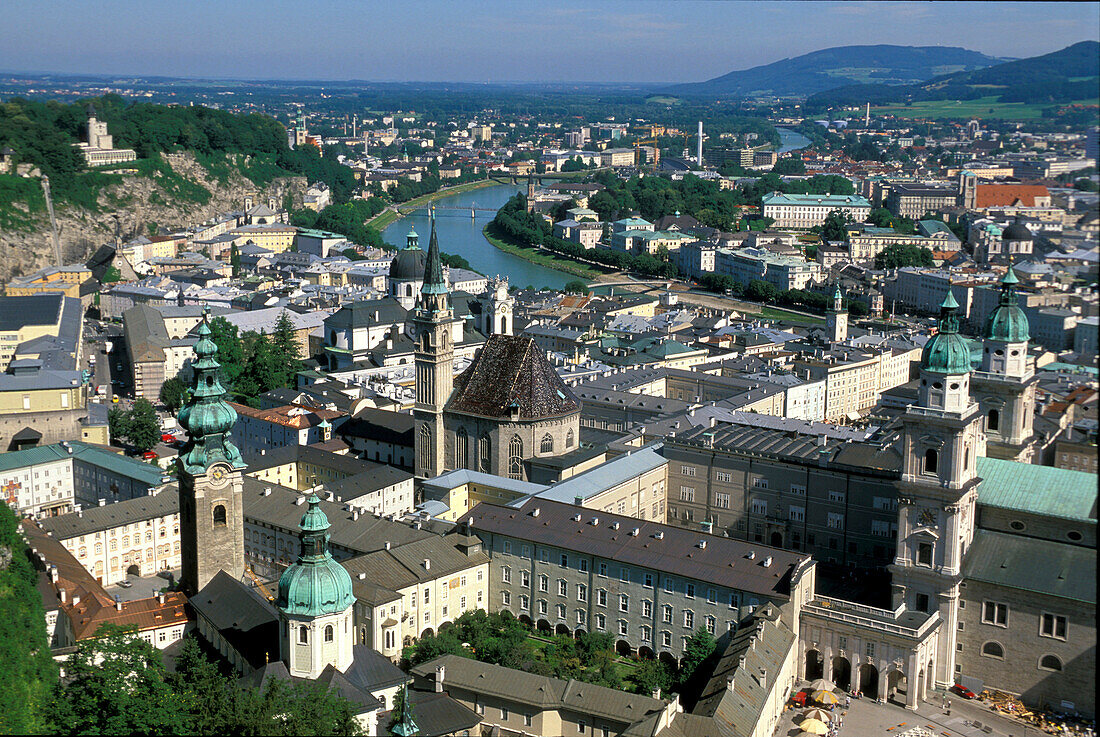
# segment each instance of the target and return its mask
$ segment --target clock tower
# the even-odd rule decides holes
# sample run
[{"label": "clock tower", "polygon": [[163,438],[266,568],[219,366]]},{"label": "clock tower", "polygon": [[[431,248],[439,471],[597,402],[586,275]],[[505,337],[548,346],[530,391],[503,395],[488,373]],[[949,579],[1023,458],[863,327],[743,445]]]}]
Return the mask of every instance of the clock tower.
[{"label": "clock tower", "polygon": [[238,415],[225,400],[225,391],[219,380],[219,363],[214,359],[218,348],[212,339],[208,309],[194,332],[199,339],[194,348],[193,379],[190,398],[178,415],[179,424],[188,431],[189,438],[178,459],[181,531],[182,584],[190,597],[202,589],[219,570],[224,570],[237,579],[244,575],[242,469],[246,466],[239,451],[228,439]]}]

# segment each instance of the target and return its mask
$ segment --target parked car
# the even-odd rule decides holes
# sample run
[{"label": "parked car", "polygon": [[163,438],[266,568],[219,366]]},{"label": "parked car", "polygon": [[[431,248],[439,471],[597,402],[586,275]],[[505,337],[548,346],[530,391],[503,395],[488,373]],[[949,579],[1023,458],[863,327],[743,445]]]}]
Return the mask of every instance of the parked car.
[{"label": "parked car", "polygon": [[142,458],[147,461],[151,460],[155,460],[159,457],[154,451],[150,450],[146,451],[142,454]]},{"label": "parked car", "polygon": [[164,433],[161,437],[161,441],[167,444],[175,443],[177,439],[175,435]]},{"label": "parked car", "polygon": [[963,698],[968,700],[976,698],[976,694],[966,687],[960,684],[956,684],[949,689],[954,693]]},{"label": "parked car", "polygon": [[131,581],[127,580],[123,580],[118,583],[119,587],[125,588],[129,588],[133,585]]}]

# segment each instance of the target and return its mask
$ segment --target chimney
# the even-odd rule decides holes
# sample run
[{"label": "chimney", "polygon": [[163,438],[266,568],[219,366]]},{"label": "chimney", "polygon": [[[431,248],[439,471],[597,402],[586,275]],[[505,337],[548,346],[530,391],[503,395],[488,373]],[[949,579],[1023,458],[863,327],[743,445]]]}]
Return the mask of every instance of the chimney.
[{"label": "chimney", "polygon": [[761,686],[765,688],[767,687],[767,672],[766,668],[760,667],[759,681]]},{"label": "chimney", "polygon": [[445,677],[445,666],[441,664],[436,667],[435,675],[434,690],[437,693],[442,693]]},{"label": "chimney", "polygon": [[122,611],[123,607],[123,604],[121,600],[116,600],[115,605],[116,611]]},{"label": "chimney", "polygon": [[662,540],[664,537],[664,532],[660,530],[655,533],[655,538],[658,540]]},{"label": "chimney", "polygon": [[357,521],[359,517],[359,510],[355,508],[352,512],[352,519],[353,521]]},{"label": "chimney", "polygon": [[361,572],[357,574],[358,579],[361,580],[365,580],[366,578],[366,574],[365,572]]},{"label": "chimney", "polygon": [[102,498],[101,497],[98,501],[98,506],[102,507],[105,506],[106,500]]},{"label": "chimney", "polygon": [[385,541],[384,545],[384,549],[388,551],[389,550],[391,549],[391,544],[389,541]]},{"label": "chimney", "polygon": [[531,513],[531,516],[536,517],[540,516],[540,508],[536,507]]},{"label": "chimney", "polygon": [[271,488],[266,486],[262,493],[262,496],[267,497],[265,496],[270,496],[271,492]]},{"label": "chimney", "polygon": [[424,569],[426,570],[430,570],[430,559],[426,558],[425,558],[423,562]]},{"label": "chimney", "polygon": [[66,589],[62,588],[58,590],[61,603],[67,603],[67,593]]},{"label": "chimney", "polygon": [[735,692],[735,676],[731,676],[727,680],[727,688],[730,693]]},{"label": "chimney", "polygon": [[165,593],[161,592],[162,593],[159,593],[157,597],[159,604],[164,605],[165,603],[166,597]]},{"label": "chimney", "polygon": [[661,691],[660,686],[652,691],[651,696],[654,699],[660,699],[661,697]]}]

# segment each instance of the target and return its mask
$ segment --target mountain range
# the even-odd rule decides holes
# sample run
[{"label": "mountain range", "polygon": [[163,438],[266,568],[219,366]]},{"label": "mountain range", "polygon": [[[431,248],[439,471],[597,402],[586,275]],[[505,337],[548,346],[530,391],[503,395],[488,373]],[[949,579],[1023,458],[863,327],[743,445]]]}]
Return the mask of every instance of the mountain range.
[{"label": "mountain range", "polygon": [[739,98],[764,96],[785,97],[803,97],[835,88],[854,84],[903,85],[917,84],[947,74],[973,71],[999,64],[1004,60],[962,48],[933,46],[921,47],[890,45],[834,47],[744,70],[736,71],[702,82],[677,85],[663,91],[672,95]]}]

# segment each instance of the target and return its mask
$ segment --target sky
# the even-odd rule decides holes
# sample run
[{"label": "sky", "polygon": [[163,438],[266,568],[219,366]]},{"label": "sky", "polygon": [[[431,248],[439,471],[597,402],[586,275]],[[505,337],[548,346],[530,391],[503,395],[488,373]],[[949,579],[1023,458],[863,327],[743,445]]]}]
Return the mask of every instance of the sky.
[{"label": "sky", "polygon": [[1100,2],[743,2],[736,0],[552,0],[497,0],[473,2],[462,0],[293,0],[139,0],[0,0],[0,71],[262,79],[299,79],[391,81],[658,83],[698,81],[836,45],[879,44],[959,46],[999,57],[1023,57],[1052,52],[1075,42],[1100,38]]}]

